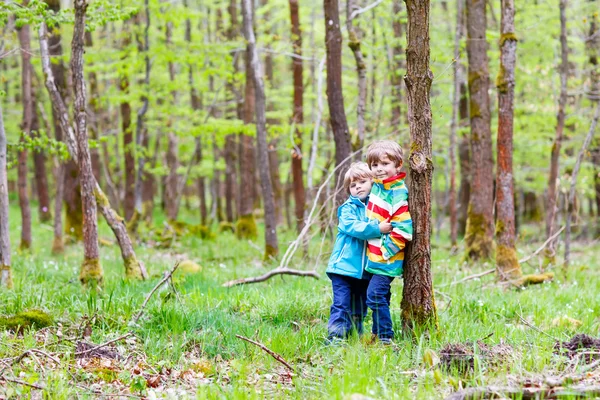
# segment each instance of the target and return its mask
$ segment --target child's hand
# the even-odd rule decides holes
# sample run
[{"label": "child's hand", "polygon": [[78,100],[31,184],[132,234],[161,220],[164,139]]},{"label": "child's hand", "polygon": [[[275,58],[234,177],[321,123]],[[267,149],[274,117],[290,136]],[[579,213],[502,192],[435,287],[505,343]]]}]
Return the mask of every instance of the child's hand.
[{"label": "child's hand", "polygon": [[387,220],[380,222],[379,227],[381,233],[386,234],[391,232],[392,230],[392,224]]}]

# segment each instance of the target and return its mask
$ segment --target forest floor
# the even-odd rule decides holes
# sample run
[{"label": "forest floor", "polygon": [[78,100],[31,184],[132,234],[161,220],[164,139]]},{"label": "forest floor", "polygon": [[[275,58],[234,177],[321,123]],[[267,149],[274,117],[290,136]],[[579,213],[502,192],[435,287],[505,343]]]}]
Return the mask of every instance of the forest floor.
[{"label": "forest floor", "polygon": [[[404,338],[400,331],[401,279],[393,284],[392,311],[397,335],[395,347],[372,344],[368,335],[334,346],[324,344],[331,297],[330,282],[324,274],[327,254],[317,267],[322,279],[278,275],[266,282],[229,288],[221,287],[229,279],[259,275],[275,266],[262,264],[262,241],[239,241],[230,233],[222,233],[212,240],[202,240],[195,235],[181,236],[166,250],[142,244],[137,247],[137,254],[145,263],[152,278],[144,282],[126,282],[117,245],[100,247],[106,279],[101,291],[84,290],[78,280],[78,268],[83,256],[81,244],[68,246],[64,255],[51,256],[52,226],[35,223],[32,252],[13,252],[14,291],[0,290],[0,315],[5,317],[27,310],[44,310],[54,319],[50,327],[20,332],[0,331],[0,399],[21,398],[71,399],[76,398],[315,398],[338,399],[445,398],[451,395],[500,396],[526,397],[538,393],[543,398],[584,392],[597,395],[600,384],[600,341],[590,340],[600,336],[600,242],[584,241],[575,242],[571,266],[566,278],[557,268],[554,282],[517,289],[498,285],[493,274],[455,284],[459,280],[493,268],[490,264],[468,266],[461,264],[461,254],[451,255],[447,239],[433,239],[432,262],[440,330],[435,334]],[[202,266],[199,272],[176,271],[172,285],[164,285],[150,300],[137,324],[132,322],[147,295],[178,260],[191,260]],[[522,227],[518,250],[521,258],[533,253],[542,244],[539,225]],[[17,207],[11,210],[11,242],[14,249],[18,247],[20,217]],[[291,369],[259,347],[235,336],[252,339],[281,356]],[[281,252],[295,236],[295,232],[280,230]],[[75,353],[129,334],[124,338],[98,350],[80,354]],[[312,269],[315,261],[298,258],[293,268]],[[539,260],[535,258],[523,266],[525,274],[534,272]],[[113,241],[109,230],[101,223],[101,238]]]}]

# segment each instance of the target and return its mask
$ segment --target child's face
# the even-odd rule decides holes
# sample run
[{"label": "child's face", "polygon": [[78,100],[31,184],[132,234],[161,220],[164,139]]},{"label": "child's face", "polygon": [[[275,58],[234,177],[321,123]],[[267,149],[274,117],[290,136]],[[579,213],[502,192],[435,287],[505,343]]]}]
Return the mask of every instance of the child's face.
[{"label": "child's face", "polygon": [[361,179],[353,180],[350,184],[349,189],[351,195],[358,198],[363,201],[367,198],[370,193],[372,185],[371,179],[359,178]]},{"label": "child's face", "polygon": [[397,167],[395,162],[389,159],[388,155],[384,155],[381,159],[377,161],[373,161],[370,166],[371,169],[375,175],[376,178],[382,180],[398,175],[402,166],[402,162],[401,161]]}]

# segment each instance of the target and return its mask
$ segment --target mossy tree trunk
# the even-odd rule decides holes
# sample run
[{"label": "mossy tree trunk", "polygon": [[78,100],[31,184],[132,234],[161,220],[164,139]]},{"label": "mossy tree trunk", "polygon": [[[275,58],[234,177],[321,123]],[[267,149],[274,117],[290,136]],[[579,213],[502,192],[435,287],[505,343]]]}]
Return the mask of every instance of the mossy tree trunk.
[{"label": "mossy tree trunk", "polygon": [[355,59],[358,81],[357,117],[357,139],[355,143],[354,150],[358,151],[355,156],[355,160],[362,160],[362,148],[364,144],[365,134],[365,116],[367,97],[367,66],[361,48],[361,43],[360,30],[355,27],[353,21],[355,17],[353,13],[360,8],[356,0],[347,0],[346,5],[346,23],[349,39],[348,45],[352,51]]},{"label": "mossy tree trunk", "polygon": [[[559,6],[560,14],[560,35],[561,57],[561,63],[559,67],[560,85],[560,92],[558,104],[557,118],[557,122],[554,141],[552,146],[546,205],[546,237],[549,238],[556,232],[556,216],[558,209],[556,205],[558,196],[558,188],[559,162],[566,116],[565,109],[567,101],[568,59],[567,26],[566,28],[566,8],[567,0],[560,0]],[[545,251],[545,264],[555,264],[556,240],[550,242]]]},{"label": "mossy tree trunk", "polygon": [[258,54],[253,26],[253,17],[251,0],[244,0],[242,1],[244,35],[247,43],[248,59],[252,78],[254,86],[258,163],[260,176],[264,208],[265,232],[265,260],[277,256],[278,252],[278,243],[276,229],[277,225],[273,192],[269,170],[266,124],[266,104],[262,68]]},{"label": "mossy tree trunk", "polygon": [[437,316],[431,272],[431,196],[433,171],[432,152],[432,115],[430,101],[430,91],[433,75],[429,66],[430,59],[429,20],[430,4],[429,0],[405,0],[408,14],[406,59],[407,63],[407,72],[405,82],[408,107],[408,114],[411,142],[411,153],[409,157],[409,165],[411,178],[409,182],[409,207],[413,223],[413,241],[408,243],[405,255],[403,295],[401,305],[403,330],[409,332],[419,327],[436,329],[437,325]]},{"label": "mossy tree trunk", "polygon": [[7,140],[4,126],[2,106],[0,102],[0,287],[11,288],[13,287],[11,264],[10,242],[9,231],[9,203],[8,194],[7,171]]},{"label": "mossy tree trunk", "polygon": [[513,168],[513,130],[515,73],[517,39],[514,32],[514,0],[502,0],[501,4],[500,67],[496,82],[499,108],[498,115],[497,154],[496,201],[496,259],[497,275],[500,280],[513,280],[521,277],[522,273],[517,256],[515,242],[515,226]]},{"label": "mossy tree trunk", "polygon": [[[32,90],[32,71],[31,58],[30,25],[23,25],[18,30],[18,36],[21,49],[21,65],[22,73],[21,78],[21,83],[23,110],[23,118],[21,126],[21,130],[24,135],[31,135],[32,124],[33,122],[34,106]],[[31,217],[30,202],[27,184],[28,180],[27,155],[28,155],[27,149],[24,148],[18,151],[18,191],[22,222],[20,249],[29,249],[31,246]],[[24,144],[26,140],[21,135],[19,143]]]},{"label": "mossy tree trunk", "polygon": [[302,132],[302,126],[304,121],[303,102],[304,89],[303,78],[302,43],[302,33],[300,24],[299,9],[299,4],[297,0],[289,0],[290,9],[291,27],[295,56],[292,60],[293,79],[294,89],[294,108],[292,121],[295,125],[295,140],[291,155],[291,164],[293,182],[295,206],[296,227],[298,234],[304,226],[304,216],[306,197],[304,183],[302,143],[303,145]]},{"label": "mossy tree trunk", "polygon": [[490,119],[489,78],[486,32],[486,0],[468,0],[467,5],[467,50],[469,66],[469,76],[468,83],[470,95],[471,149],[471,193],[468,210],[465,242],[466,246],[466,260],[490,260],[493,250],[493,162]]},{"label": "mossy tree trunk", "polygon": [[101,285],[103,280],[103,271],[100,263],[99,254],[97,224],[97,208],[94,194],[95,184],[88,144],[86,104],[86,90],[83,69],[84,62],[83,58],[84,48],[85,23],[87,4],[85,0],[76,0],[74,4],[75,10],[75,21],[72,45],[71,68],[73,75],[74,97],[74,117],[76,137],[77,141],[83,215],[83,233],[84,259],[80,271],[80,281],[85,285]]},{"label": "mossy tree trunk", "polygon": [[335,151],[336,169],[336,189],[337,193],[335,200],[336,207],[342,204],[346,197],[346,193],[342,190],[343,182],[343,178],[349,166],[349,158],[352,151],[349,131],[345,112],[342,85],[342,37],[340,28],[339,9],[339,4],[338,0],[324,0],[325,43],[326,47],[327,83],[327,87],[326,91],[329,109],[330,121],[333,132],[336,152]]}]

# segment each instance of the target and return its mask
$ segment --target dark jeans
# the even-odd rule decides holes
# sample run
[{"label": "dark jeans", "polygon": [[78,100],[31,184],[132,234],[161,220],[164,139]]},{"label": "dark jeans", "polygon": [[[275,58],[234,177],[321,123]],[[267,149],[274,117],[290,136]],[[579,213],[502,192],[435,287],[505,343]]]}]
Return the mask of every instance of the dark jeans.
[{"label": "dark jeans", "polygon": [[367,291],[367,306],[372,310],[373,316],[373,322],[372,333],[380,339],[392,339],[394,335],[390,313],[391,285],[394,278],[383,275],[373,275],[369,283]]},{"label": "dark jeans", "polygon": [[350,333],[354,327],[359,335],[363,333],[363,320],[367,313],[367,288],[369,284],[369,279],[359,279],[332,273],[327,274],[332,281],[333,297],[333,301],[330,311],[330,318],[328,324],[328,335],[331,339],[333,337],[346,338]]}]

